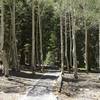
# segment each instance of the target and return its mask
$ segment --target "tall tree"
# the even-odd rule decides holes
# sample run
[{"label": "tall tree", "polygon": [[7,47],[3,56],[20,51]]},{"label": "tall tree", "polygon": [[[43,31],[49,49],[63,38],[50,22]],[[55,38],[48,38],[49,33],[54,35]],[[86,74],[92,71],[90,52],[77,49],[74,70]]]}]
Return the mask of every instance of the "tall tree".
[{"label": "tall tree", "polygon": [[72,24],[71,19],[72,21],[72,17],[71,8],[72,10],[71,5],[71,0],[70,1],[70,3],[69,12],[70,10],[69,15],[69,31],[70,43],[70,58],[69,56],[70,60],[70,69],[72,66]]},{"label": "tall tree", "polygon": [[60,31],[61,43],[61,70],[63,73],[64,69],[64,41],[63,38],[64,40],[63,35],[63,17],[64,16],[60,15]]},{"label": "tall tree", "polygon": [[[74,76],[77,80],[78,77],[77,72],[78,71],[77,67],[77,63],[76,50],[76,38],[75,25],[75,17],[73,13],[72,19],[72,31],[73,43],[73,66],[74,72]],[[76,12],[72,12],[74,13]]]},{"label": "tall tree", "polygon": [[[42,48],[43,50],[42,43],[42,33],[41,20],[41,13],[40,6],[41,2],[39,2],[41,0],[39,0],[38,3],[39,1],[38,8],[38,12],[39,24],[39,33],[40,41],[39,39],[40,43],[40,62],[41,66],[43,63],[43,52]],[[42,71],[43,71],[43,67],[42,66]]]},{"label": "tall tree", "polygon": [[88,73],[88,36],[87,27],[87,23],[85,18],[84,22],[85,34],[85,67]]},{"label": "tall tree", "polygon": [[[39,48],[40,49],[39,36],[39,23],[38,14],[38,10],[37,10],[36,14],[37,13],[35,16],[36,20],[36,28],[35,26],[36,32],[36,56],[37,60],[36,58],[36,65],[37,63],[39,67],[40,65],[40,54],[39,50],[40,52]],[[35,8],[38,9],[38,6],[37,8],[38,4],[37,4]],[[38,3],[38,2],[37,1],[37,3]]]},{"label": "tall tree", "polygon": [[72,23],[71,22],[72,14],[70,12],[69,19],[69,30],[70,42],[70,58],[69,56],[70,60],[70,69],[72,66]]},{"label": "tall tree", "polygon": [[1,28],[0,41],[0,52],[3,48],[4,44],[4,5],[3,0],[1,0]]},{"label": "tall tree", "polygon": [[100,18],[99,20],[99,70],[100,68]]},{"label": "tall tree", "polygon": [[73,46],[73,66],[74,76],[76,80],[78,78],[78,74],[77,61],[76,48],[76,27],[75,29],[76,23],[76,17],[77,9],[76,11],[77,5],[74,5],[74,4],[77,0],[73,2],[71,0],[72,6],[72,32]]},{"label": "tall tree", "polygon": [[4,2],[5,1],[1,0],[1,28],[0,41],[0,55],[1,59],[3,62],[4,70],[5,76],[8,76],[9,74],[9,68],[8,70],[9,67],[7,59],[7,55],[5,50],[4,49]]},{"label": "tall tree", "polygon": [[68,23],[66,13],[65,11],[65,57],[66,61],[67,69],[69,72],[69,67],[68,54],[68,48],[67,41],[68,43],[67,39],[68,37],[67,38],[68,33],[67,29],[68,30],[67,26],[68,28],[68,24],[67,21]]},{"label": "tall tree", "polygon": [[32,66],[32,70],[36,67],[35,64],[36,66],[35,55],[35,49],[36,51],[35,46],[36,48],[35,43],[35,11],[34,7],[35,9],[34,0],[32,0],[32,61],[31,62]]},{"label": "tall tree", "polygon": [[84,63],[85,61],[85,67],[88,74],[89,69],[88,60],[88,34],[87,21],[87,14],[86,9],[87,11],[86,7],[87,9],[86,5],[86,1],[87,0],[83,1],[83,10],[84,16],[83,14],[84,20],[84,28],[85,32],[84,30],[85,34],[85,57],[84,61],[85,59]]},{"label": "tall tree", "polygon": [[11,32],[12,36],[12,45],[13,59],[13,67],[15,67],[15,69],[19,70],[18,65],[18,58],[17,49],[17,45],[16,40],[17,42],[16,37],[15,25],[16,27],[15,22],[15,0],[12,0],[11,14],[11,27],[12,25],[11,29],[12,28],[11,30],[12,34]]}]

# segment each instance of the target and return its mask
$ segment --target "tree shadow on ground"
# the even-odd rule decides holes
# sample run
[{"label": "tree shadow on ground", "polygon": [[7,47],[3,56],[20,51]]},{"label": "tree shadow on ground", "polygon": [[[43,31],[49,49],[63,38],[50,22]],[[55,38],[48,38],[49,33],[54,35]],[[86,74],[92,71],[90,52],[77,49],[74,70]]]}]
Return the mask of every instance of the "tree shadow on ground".
[{"label": "tree shadow on ground", "polygon": [[53,80],[57,79],[57,76],[52,76],[54,75],[50,76],[52,75],[42,75],[44,76],[40,79],[48,79]]},{"label": "tree shadow on ground", "polygon": [[[71,75],[70,77],[68,73],[68,75],[63,77],[63,82],[62,93],[66,94],[68,96],[77,96],[75,95],[82,93],[80,92],[84,91],[99,90],[100,88],[100,80],[99,80],[96,78],[98,75],[97,73],[95,78],[95,75],[93,74],[79,74],[79,79],[75,80]],[[94,76],[90,76],[93,75],[94,75]]]},{"label": "tree shadow on ground", "polygon": [[[25,86],[32,86],[32,84],[24,82],[24,80],[20,80],[20,79],[13,77],[15,78],[9,77],[8,78],[9,81],[13,81],[24,85]],[[47,75],[45,76],[40,76],[39,78],[39,74],[38,76],[37,74],[35,78],[34,77],[30,79],[38,79],[44,80],[47,79],[53,80],[57,77]],[[21,76],[16,76],[19,77]],[[27,77],[22,77],[25,78]],[[37,77],[38,78],[36,78],[36,77]],[[34,81],[35,81],[36,80],[34,80]]]},{"label": "tree shadow on ground", "polygon": [[53,72],[51,73],[60,72],[60,70],[59,70],[48,70],[48,72]]},{"label": "tree shadow on ground", "polygon": [[72,82],[76,83],[82,81],[87,81],[84,79],[80,79],[68,78],[63,77],[63,81],[66,82]]},{"label": "tree shadow on ground", "polygon": [[[17,93],[21,92],[21,93],[25,91],[27,89],[23,86],[24,87],[18,86],[20,87],[14,86],[10,87],[6,87],[3,91],[5,93]],[[20,88],[20,89],[19,90],[19,88]]]},{"label": "tree shadow on ground", "polygon": [[[28,96],[30,96],[41,95],[49,93],[51,90],[52,92],[52,88],[49,87],[45,85],[34,85],[32,89],[29,91]],[[36,91],[37,87],[39,89],[40,87],[40,90],[38,91]],[[41,89],[42,86],[43,89]],[[39,93],[39,91],[40,91],[40,92]]]},{"label": "tree shadow on ground", "polygon": [[34,79],[38,79],[43,75],[41,74],[36,74],[24,72],[10,72],[10,75],[13,76],[25,78]]},{"label": "tree shadow on ground", "polygon": [[40,74],[36,73],[37,74],[23,72],[10,72],[10,75],[13,76],[25,78],[34,79],[41,79],[39,78],[44,79],[49,79],[53,80],[57,78],[57,76],[51,75],[46,75],[43,73],[38,73]]}]

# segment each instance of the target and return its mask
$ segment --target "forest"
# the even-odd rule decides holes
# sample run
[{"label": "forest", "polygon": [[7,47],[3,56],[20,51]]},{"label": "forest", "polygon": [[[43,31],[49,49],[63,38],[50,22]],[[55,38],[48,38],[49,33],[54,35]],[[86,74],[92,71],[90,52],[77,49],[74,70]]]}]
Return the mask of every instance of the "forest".
[{"label": "forest", "polygon": [[[60,87],[56,90],[61,94],[64,94],[68,96],[71,95],[72,91],[68,92],[70,85],[66,85],[69,81],[74,82],[79,82],[85,80],[84,78],[88,78],[86,80],[87,84],[89,84],[87,81],[90,77],[93,78],[90,85],[96,87],[100,88],[100,31],[100,0],[0,0],[0,75],[1,73],[0,79],[13,80],[12,77],[23,77],[29,79],[30,75],[28,76],[27,72],[31,73],[31,79],[37,79],[37,77],[44,75],[46,79],[51,78],[56,77],[55,75],[58,75],[56,79],[57,79],[58,83],[56,81],[54,88]],[[81,99],[84,100],[100,100],[100,92],[97,88],[96,92],[98,92],[98,99]],[[65,98],[60,100],[82,100],[80,99],[69,99]],[[48,74],[49,72],[50,76],[53,72],[54,76],[50,77]],[[94,86],[93,80],[96,80],[96,84]],[[67,87],[66,92],[62,91],[66,88],[63,87]],[[78,88],[71,86],[77,91]],[[24,99],[27,100],[38,100],[36,99]],[[59,99],[49,99],[51,100],[57,100]],[[27,84],[27,80],[22,80],[25,81]],[[41,73],[38,76],[37,73]],[[5,99],[0,99],[1,100],[7,100]],[[0,89],[2,86],[0,84]],[[18,98],[14,100],[19,100]],[[72,83],[75,85],[76,83]],[[80,83],[76,84],[80,85]],[[13,99],[8,99],[11,100]]]}]

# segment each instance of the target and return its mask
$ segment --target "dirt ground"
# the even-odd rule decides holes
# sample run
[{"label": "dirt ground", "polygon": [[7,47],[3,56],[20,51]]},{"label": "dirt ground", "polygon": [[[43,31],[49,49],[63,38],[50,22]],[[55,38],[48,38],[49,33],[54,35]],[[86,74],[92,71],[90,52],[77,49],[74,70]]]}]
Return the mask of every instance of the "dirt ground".
[{"label": "dirt ground", "polygon": [[[56,99],[55,95],[51,94],[48,93],[52,93],[53,88],[52,84],[53,86],[53,81],[56,80],[57,76],[58,76],[59,72],[55,73],[57,72],[48,72],[44,74],[45,73],[37,73],[33,75],[33,74],[29,72],[25,73],[27,72],[19,72],[21,73],[16,73],[11,76],[7,78],[3,76],[0,77],[0,100],[25,100],[23,99],[28,100],[56,100]],[[36,99],[37,98],[39,99]]]},{"label": "dirt ground", "polygon": [[62,100],[100,100],[100,81],[99,79],[100,73],[88,73],[90,74],[83,73],[79,73],[79,78],[80,79],[76,80],[73,78],[73,74],[69,74],[65,73],[63,77],[63,81],[62,90],[61,94],[59,94],[59,99]]},{"label": "dirt ground", "polygon": [[18,76],[13,75],[15,76],[11,76],[7,78],[3,76],[0,76],[0,100],[20,100],[21,97],[25,95],[27,90],[31,88],[33,86],[33,82],[34,84],[41,76],[41,74],[33,75],[32,76],[31,72],[24,72],[26,73],[22,72],[19,74],[16,75]]},{"label": "dirt ground", "polygon": [[[23,96],[25,93],[25,91],[28,87],[22,84],[15,81],[9,80],[9,79],[4,77],[0,77],[0,100],[18,100],[19,96],[20,98],[22,94]],[[13,76],[13,78],[14,78],[14,77]],[[16,78],[15,79],[16,81]],[[20,81],[20,78],[19,79]],[[21,80],[22,80],[22,79],[21,78]]]},{"label": "dirt ground", "polygon": [[[60,94],[56,93],[54,94],[59,95],[58,98],[58,100],[100,100],[100,82],[99,78],[100,74],[98,73],[88,73],[90,74],[83,73],[79,73],[79,77],[78,80],[75,80],[73,76],[73,74],[71,74],[65,73],[63,77],[63,81],[62,90]],[[6,78],[3,76],[0,77],[0,100],[22,100],[19,98],[21,98],[25,95],[27,90],[31,88],[34,84],[32,83],[35,83],[41,76],[41,74],[38,74],[34,76],[29,73],[22,73],[22,75],[15,76],[11,76],[7,78]]]}]

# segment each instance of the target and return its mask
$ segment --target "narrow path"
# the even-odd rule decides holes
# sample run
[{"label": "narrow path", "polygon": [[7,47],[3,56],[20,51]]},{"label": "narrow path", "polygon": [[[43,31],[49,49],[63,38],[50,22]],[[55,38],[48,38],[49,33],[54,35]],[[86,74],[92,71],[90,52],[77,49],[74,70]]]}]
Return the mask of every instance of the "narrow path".
[{"label": "narrow path", "polygon": [[24,97],[22,100],[57,100],[56,96],[53,94],[53,85],[55,84],[53,84],[55,80],[56,80],[59,75],[59,72],[55,71],[50,71],[46,73],[41,77],[42,78],[38,80],[36,84],[33,85],[33,86]]}]

